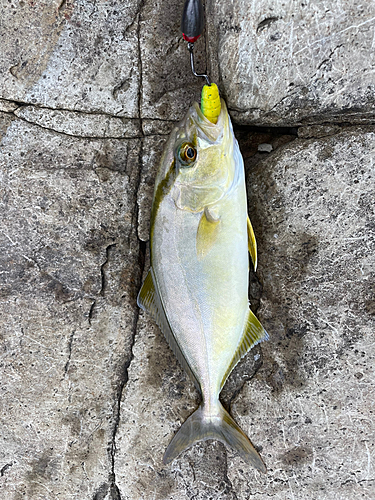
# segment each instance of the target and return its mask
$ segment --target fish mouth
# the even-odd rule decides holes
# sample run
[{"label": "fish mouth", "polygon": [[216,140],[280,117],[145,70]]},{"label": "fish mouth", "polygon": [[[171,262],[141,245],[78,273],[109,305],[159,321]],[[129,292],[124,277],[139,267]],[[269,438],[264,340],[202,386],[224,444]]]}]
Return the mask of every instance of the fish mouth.
[{"label": "fish mouth", "polygon": [[198,135],[203,139],[204,139],[211,143],[215,143],[221,140],[225,129],[228,122],[228,115],[226,106],[225,101],[221,98],[221,111],[216,124],[213,123],[204,115],[199,106],[198,103],[195,102],[192,107],[193,109],[192,118],[194,121],[198,132],[200,132]]}]

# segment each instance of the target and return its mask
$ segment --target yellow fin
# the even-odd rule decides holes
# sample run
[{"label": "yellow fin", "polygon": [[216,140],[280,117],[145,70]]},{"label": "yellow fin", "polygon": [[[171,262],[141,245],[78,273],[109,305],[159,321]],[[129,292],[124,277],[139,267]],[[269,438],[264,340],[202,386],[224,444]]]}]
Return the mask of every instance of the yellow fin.
[{"label": "yellow fin", "polygon": [[202,90],[201,101],[201,108],[202,112],[207,119],[213,123],[216,124],[221,111],[221,105],[219,91],[217,86],[214,82],[209,86],[205,84]]},{"label": "yellow fin", "polygon": [[221,384],[221,388],[223,387],[226,380],[233,369],[242,357],[250,350],[256,345],[261,342],[269,339],[268,334],[252,311],[249,308],[247,319],[245,323],[244,332],[238,347],[226,372]]},{"label": "yellow fin", "polygon": [[198,226],[196,238],[196,247],[198,259],[199,260],[203,259],[209,252],[214,244],[217,238],[220,220],[206,208],[205,208]]},{"label": "yellow fin", "polygon": [[254,267],[254,271],[256,271],[257,265],[257,245],[255,236],[250,219],[247,216],[247,220],[248,242],[248,248],[252,261]]},{"label": "yellow fin", "polygon": [[199,392],[201,392],[200,385],[196,377],[186,359],[172,331],[164,309],[160,295],[157,287],[156,282],[152,268],[151,267],[138,295],[137,302],[138,306],[143,310],[148,311],[153,317],[166,339],[170,347],[174,353],[183,369],[190,376]]}]

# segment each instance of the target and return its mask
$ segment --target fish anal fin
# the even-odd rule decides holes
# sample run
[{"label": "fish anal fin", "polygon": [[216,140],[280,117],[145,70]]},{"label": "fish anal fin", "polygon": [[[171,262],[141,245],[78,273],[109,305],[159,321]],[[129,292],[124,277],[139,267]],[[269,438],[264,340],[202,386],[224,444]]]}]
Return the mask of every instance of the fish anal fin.
[{"label": "fish anal fin", "polygon": [[254,267],[254,271],[256,271],[257,265],[257,245],[255,236],[250,219],[247,216],[247,222],[248,244],[248,248],[252,261]]},{"label": "fish anal fin", "polygon": [[202,215],[198,226],[196,238],[196,248],[198,260],[202,260],[210,251],[214,244],[217,238],[219,229],[220,222],[220,218],[216,216],[215,212],[211,212],[208,208],[205,208]]},{"label": "fish anal fin", "polygon": [[240,342],[233,357],[231,362],[228,367],[221,384],[221,389],[224,385],[226,380],[234,368],[243,356],[254,347],[254,346],[263,341],[269,340],[268,334],[252,311],[249,309],[246,322],[245,323],[244,331]]},{"label": "fish anal fin", "polygon": [[164,308],[158,289],[152,267],[150,269],[138,295],[137,302],[138,306],[142,309],[149,312],[153,317],[166,339],[170,347],[174,353],[183,369],[190,376],[199,392],[201,392],[200,385],[197,380],[197,379],[183,354],[181,349],[173,333],[166,315]]}]

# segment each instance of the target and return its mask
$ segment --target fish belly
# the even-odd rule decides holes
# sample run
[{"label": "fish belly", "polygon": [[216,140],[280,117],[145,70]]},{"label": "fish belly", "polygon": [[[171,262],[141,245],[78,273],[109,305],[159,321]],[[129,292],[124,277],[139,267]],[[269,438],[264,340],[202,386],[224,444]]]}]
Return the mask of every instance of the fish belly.
[{"label": "fish belly", "polygon": [[231,361],[241,338],[248,309],[248,267],[246,195],[244,185],[240,187],[224,198],[217,207],[220,219],[218,234],[215,243],[204,258],[198,258],[196,247],[196,236],[202,213],[193,213],[178,209],[170,196],[165,197],[156,218],[152,246],[152,265],[167,317],[175,337],[188,363],[195,374],[202,388],[203,397],[213,399],[217,398],[222,380]]}]

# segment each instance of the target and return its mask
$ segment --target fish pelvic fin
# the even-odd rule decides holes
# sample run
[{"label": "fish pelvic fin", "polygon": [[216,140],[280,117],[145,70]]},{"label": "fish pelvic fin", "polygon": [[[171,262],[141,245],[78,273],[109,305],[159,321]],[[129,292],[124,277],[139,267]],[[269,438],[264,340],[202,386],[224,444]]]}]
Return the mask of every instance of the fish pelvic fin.
[{"label": "fish pelvic fin", "polygon": [[166,315],[152,267],[151,267],[146,277],[138,296],[137,301],[138,306],[143,310],[149,312],[153,317],[163,334],[182,367],[190,377],[194,383],[198,391],[201,392],[200,385],[196,377],[186,359],[173,333]]},{"label": "fish pelvic fin", "polygon": [[248,244],[248,250],[250,254],[254,269],[255,272],[257,268],[257,245],[255,236],[251,222],[248,216],[247,218],[247,222]]},{"label": "fish pelvic fin", "polygon": [[242,459],[246,462],[252,465],[258,470],[264,473],[266,472],[266,467],[261,457],[246,435],[229,414],[218,400],[214,415],[206,411],[203,404],[186,420],[168,446],[163,458],[164,465],[174,460],[178,455],[189,448],[197,442],[211,439],[220,441],[229,447],[238,452]]}]

